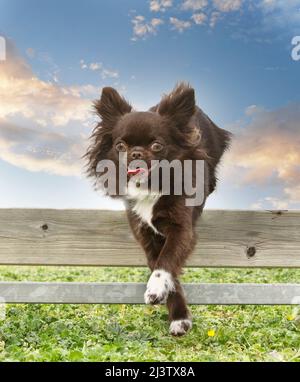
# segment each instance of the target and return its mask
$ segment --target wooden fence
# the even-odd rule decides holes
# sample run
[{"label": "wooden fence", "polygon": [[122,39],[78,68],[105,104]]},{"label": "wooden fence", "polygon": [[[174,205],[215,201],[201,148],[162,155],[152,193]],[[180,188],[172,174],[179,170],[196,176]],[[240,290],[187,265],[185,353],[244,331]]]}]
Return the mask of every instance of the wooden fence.
[{"label": "wooden fence", "polygon": [[[146,266],[145,257],[141,249],[134,240],[127,224],[124,212],[91,210],[9,209],[0,209],[0,265],[40,265],[115,266]],[[245,211],[207,210],[202,216],[197,227],[199,239],[194,255],[189,259],[187,266],[194,267],[280,267],[289,268],[300,267],[300,212],[284,211]],[[35,282],[0,282],[0,300],[13,303],[143,303],[144,283],[57,283]],[[184,284],[189,303],[196,304],[300,304],[300,284]]]}]

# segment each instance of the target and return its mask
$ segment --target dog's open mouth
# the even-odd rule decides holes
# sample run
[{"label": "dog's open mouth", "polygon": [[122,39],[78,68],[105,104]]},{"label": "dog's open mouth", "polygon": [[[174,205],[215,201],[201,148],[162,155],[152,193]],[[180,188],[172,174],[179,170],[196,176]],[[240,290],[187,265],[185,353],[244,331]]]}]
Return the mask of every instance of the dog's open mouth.
[{"label": "dog's open mouth", "polygon": [[127,175],[130,180],[132,177],[136,177],[136,179],[144,180],[148,178],[150,175],[152,168],[153,167],[140,167],[138,166],[134,167],[130,167],[130,164],[129,167],[127,169]]},{"label": "dog's open mouth", "polygon": [[147,176],[149,171],[147,169],[143,168],[138,168],[132,169],[128,168],[127,172],[128,176],[142,175]]},{"label": "dog's open mouth", "polygon": [[128,181],[133,180],[134,180],[137,187],[141,186],[143,184],[148,184],[149,179],[151,176],[153,170],[157,167],[158,163],[154,163],[148,167],[138,167],[140,166],[131,167],[129,166],[127,169],[127,173]]},{"label": "dog's open mouth", "polygon": [[147,181],[149,174],[150,171],[148,169],[140,167],[132,168],[128,167],[127,172],[128,182],[132,180],[134,180],[135,184],[135,186],[139,188],[139,187]]}]

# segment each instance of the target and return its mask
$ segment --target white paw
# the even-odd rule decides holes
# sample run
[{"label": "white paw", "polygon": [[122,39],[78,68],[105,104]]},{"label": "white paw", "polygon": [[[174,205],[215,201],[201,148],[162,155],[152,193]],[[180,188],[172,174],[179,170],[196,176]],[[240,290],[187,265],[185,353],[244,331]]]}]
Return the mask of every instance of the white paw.
[{"label": "white paw", "polygon": [[189,319],[182,319],[180,320],[175,320],[171,322],[170,327],[170,334],[174,335],[175,336],[181,336],[187,333],[188,330],[192,328],[192,321]]},{"label": "white paw", "polygon": [[146,304],[157,304],[165,302],[170,292],[175,291],[175,286],[172,275],[168,272],[164,270],[161,269],[153,271],[150,277],[147,284],[147,289],[144,295],[144,299]]}]

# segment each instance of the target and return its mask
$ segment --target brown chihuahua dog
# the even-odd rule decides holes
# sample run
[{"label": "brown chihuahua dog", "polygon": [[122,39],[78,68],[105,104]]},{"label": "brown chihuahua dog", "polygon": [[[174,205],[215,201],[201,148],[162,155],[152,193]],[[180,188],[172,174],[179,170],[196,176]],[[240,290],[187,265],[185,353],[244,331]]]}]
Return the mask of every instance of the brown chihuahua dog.
[{"label": "brown chihuahua dog", "polygon": [[[152,273],[149,279],[144,297],[147,304],[156,304],[166,302],[169,311],[170,333],[174,335],[183,335],[191,328],[192,322],[181,285],[178,279],[187,258],[192,252],[196,242],[195,225],[204,208],[206,199],[216,188],[216,168],[230,141],[230,133],[217,127],[196,104],[194,90],[187,84],[180,82],[171,93],[163,97],[160,103],[146,112],[133,111],[129,103],[112,88],[103,88],[100,100],[95,102],[95,109],[101,120],[94,130],[91,139],[91,144],[86,155],[88,159],[88,175],[94,177],[104,190],[104,182],[99,180],[103,173],[98,166],[103,160],[110,160],[119,172],[122,162],[120,154],[126,155],[129,162],[127,169],[125,187],[121,186],[119,179],[113,179],[116,190],[115,197],[122,198],[125,202],[129,223],[135,237],[144,250]],[[203,165],[203,181],[201,185],[203,192],[202,202],[195,205],[186,204],[187,192],[174,192],[174,186],[172,182],[176,176],[176,169],[169,178],[171,185],[168,192],[162,192],[161,183],[156,191],[150,190],[149,182],[154,168],[153,163],[159,164],[164,161],[181,163],[202,161]],[[146,165],[146,170],[136,164],[132,167],[131,162],[143,161]],[[192,181],[194,186],[196,173],[194,165],[192,173]],[[163,175],[159,171],[159,180],[162,181]],[[141,186],[147,181],[146,190]],[[135,177],[135,183],[130,180]]]}]

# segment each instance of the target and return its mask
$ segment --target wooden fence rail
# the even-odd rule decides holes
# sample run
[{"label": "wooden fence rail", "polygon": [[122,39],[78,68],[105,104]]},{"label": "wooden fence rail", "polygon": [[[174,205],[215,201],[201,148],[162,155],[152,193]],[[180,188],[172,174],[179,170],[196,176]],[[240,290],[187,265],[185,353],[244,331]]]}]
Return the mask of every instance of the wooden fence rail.
[{"label": "wooden fence rail", "polygon": [[[140,248],[135,242],[128,227],[124,212],[89,210],[12,209],[0,209],[0,265],[44,265],[145,266],[145,257]],[[300,267],[300,212],[284,211],[247,211],[207,210],[203,215],[197,227],[199,239],[194,255],[190,259],[187,266],[200,267]],[[60,303],[64,302],[85,303],[141,303],[145,285],[136,283],[119,284],[115,283],[58,283],[0,282],[0,298],[8,302],[21,302]],[[189,302],[197,304],[288,304],[299,303],[300,284],[186,284],[185,288]]]}]

